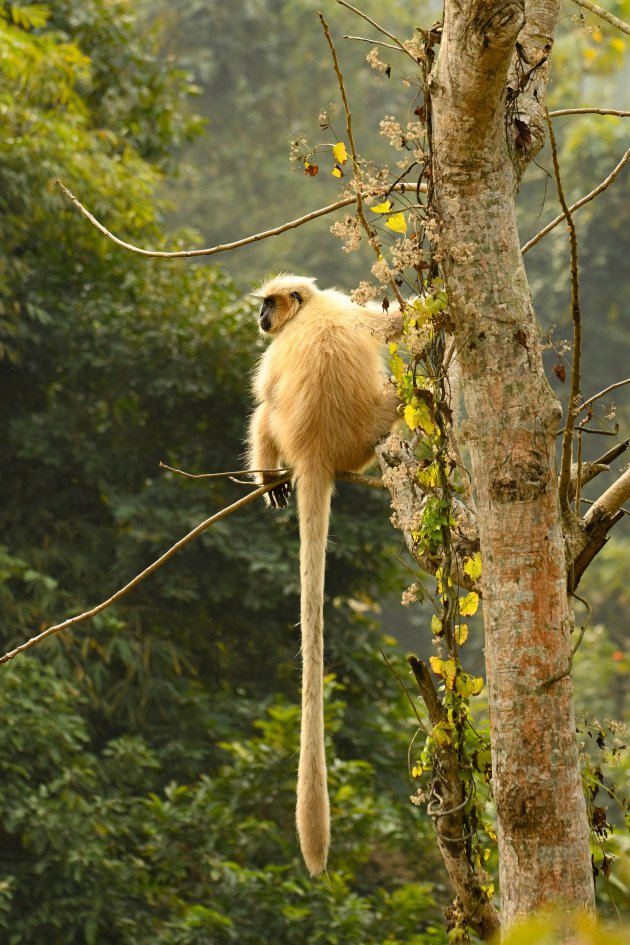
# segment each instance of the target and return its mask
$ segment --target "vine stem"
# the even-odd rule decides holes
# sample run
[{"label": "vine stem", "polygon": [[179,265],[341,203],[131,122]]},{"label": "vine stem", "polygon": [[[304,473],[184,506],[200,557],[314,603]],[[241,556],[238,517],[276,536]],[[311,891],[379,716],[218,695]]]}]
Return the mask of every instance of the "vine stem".
[{"label": "vine stem", "polygon": [[572,374],[566,423],[562,442],[560,475],[559,480],[559,496],[562,514],[568,514],[570,510],[569,495],[570,488],[573,435],[576,418],[579,412],[581,377],[581,316],[579,291],[577,236],[571,212],[566,201],[561,179],[555,136],[549,112],[546,110],[545,114],[549,135],[553,166],[559,200],[565,217],[569,234],[571,266],[571,305],[573,328]]}]

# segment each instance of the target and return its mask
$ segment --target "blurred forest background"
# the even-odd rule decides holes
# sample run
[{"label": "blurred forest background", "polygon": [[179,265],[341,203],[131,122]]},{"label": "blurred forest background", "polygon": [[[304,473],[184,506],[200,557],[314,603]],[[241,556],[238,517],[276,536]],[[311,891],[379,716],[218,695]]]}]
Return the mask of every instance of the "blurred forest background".
[{"label": "blurred forest background", "polygon": [[[333,217],[207,262],[143,260],[108,243],[67,204],[53,182],[59,176],[103,222],[124,239],[153,248],[205,247],[269,228],[335,199],[339,183],[325,171],[313,179],[291,171],[288,142],[303,133],[318,142],[317,113],[339,96],[315,10],[328,11],[352,99],[359,149],[377,162],[393,160],[377,126],[385,113],[407,121],[411,95],[401,84],[408,63],[392,58],[390,79],[365,64],[370,45],[341,35],[370,35],[367,26],[329,0],[179,0],[54,0],[44,4],[0,4],[0,410],[2,417],[0,587],[2,647],[7,650],[45,626],[103,600],[198,522],[243,493],[227,480],[193,483],[159,470],[159,460],[195,472],[240,468],[250,369],[261,348],[247,291],[262,276],[279,268],[302,272],[349,291],[367,274],[369,255],[345,255],[329,230]],[[342,484],[334,506],[327,581],[328,730],[334,839],[328,878],[309,881],[297,853],[293,816],[298,721],[297,532],[294,513],[271,515],[255,505],[213,527],[115,608],[0,668],[0,808],[0,939],[10,945],[183,945],[284,943],[404,945],[446,941],[440,909],[451,900],[425,813],[408,801],[415,788],[406,768],[417,723],[381,649],[407,680],[403,645],[426,655],[430,637],[424,612],[400,609],[400,593],[411,580],[383,496]],[[613,790],[629,793],[628,761],[607,765],[618,735],[605,719],[629,720],[630,529],[620,526],[580,587],[594,613],[574,669],[581,738]],[[630,362],[628,172],[577,215],[585,347],[585,397],[627,376]],[[621,35],[566,1],[554,53],[550,108],[578,106],[624,107],[630,72]],[[623,119],[589,115],[557,119],[564,187],[572,201],[590,191],[615,165],[628,144]],[[550,371],[570,331],[567,238],[561,226],[526,256],[537,312],[550,337]],[[521,195],[523,241],[558,213],[547,148],[532,167]],[[361,7],[403,38],[439,17],[436,3],[362,0]],[[629,913],[630,866],[623,857],[597,891],[606,914]],[[630,388],[622,388],[600,408],[600,430],[630,435]],[[595,457],[616,440],[593,434],[584,448]],[[616,850],[623,854],[623,814],[612,805]],[[628,21],[630,2],[611,1],[608,8]],[[482,640],[473,651],[480,672]],[[596,744],[603,729],[605,758]]]}]

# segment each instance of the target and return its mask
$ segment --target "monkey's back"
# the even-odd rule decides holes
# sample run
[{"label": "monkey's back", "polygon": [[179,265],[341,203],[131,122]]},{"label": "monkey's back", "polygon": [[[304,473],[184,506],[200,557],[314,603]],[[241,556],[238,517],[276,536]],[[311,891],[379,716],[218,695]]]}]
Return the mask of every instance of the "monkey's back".
[{"label": "monkey's back", "polygon": [[371,460],[376,440],[389,429],[395,416],[395,399],[392,392],[386,392],[382,363],[382,344],[362,325],[358,306],[349,315],[347,300],[342,308],[335,292],[322,292],[320,304],[294,318],[274,341],[263,357],[256,386],[270,408],[270,424],[284,460],[294,468],[298,477],[304,468],[322,467],[332,474],[336,470],[359,470]]}]

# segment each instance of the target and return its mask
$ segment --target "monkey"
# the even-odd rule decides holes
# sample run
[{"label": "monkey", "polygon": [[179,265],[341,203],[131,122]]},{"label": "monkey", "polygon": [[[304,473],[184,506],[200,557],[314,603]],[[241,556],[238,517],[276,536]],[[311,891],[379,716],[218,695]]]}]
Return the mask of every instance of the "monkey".
[{"label": "monkey", "polygon": [[[314,877],[326,868],[330,835],[330,821],[324,737],[323,696],[323,619],[324,575],[331,500],[336,471],[361,471],[373,460],[376,442],[390,431],[397,418],[398,398],[394,384],[387,384],[383,369],[383,341],[402,332],[402,316],[392,308],[387,314],[373,303],[361,307],[336,289],[320,290],[313,278],[282,274],[262,284],[253,295],[263,301],[259,315],[259,331],[272,339],[255,369],[253,391],[257,405],[249,423],[248,460],[250,470],[269,470],[285,464],[292,469],[292,481],[265,494],[266,503],[275,509],[287,506],[292,485],[296,488],[300,542],[302,686],[302,711],[297,786],[296,824],[300,846],[308,871]],[[279,476],[268,472],[256,472],[256,482],[268,483]]]}]

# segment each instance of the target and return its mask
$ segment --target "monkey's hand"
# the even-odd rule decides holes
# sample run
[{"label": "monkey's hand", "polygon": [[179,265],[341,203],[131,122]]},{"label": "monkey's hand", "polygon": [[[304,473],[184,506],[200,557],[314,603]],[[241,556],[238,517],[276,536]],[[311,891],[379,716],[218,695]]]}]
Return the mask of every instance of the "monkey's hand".
[{"label": "monkey's hand", "polygon": [[288,481],[278,486],[275,487],[265,494],[265,498],[269,506],[275,509],[279,509],[284,508],[288,505],[290,496],[292,491],[292,485],[290,481]]}]

